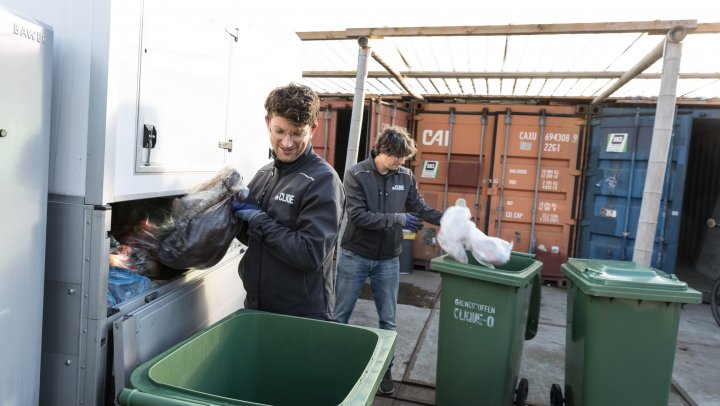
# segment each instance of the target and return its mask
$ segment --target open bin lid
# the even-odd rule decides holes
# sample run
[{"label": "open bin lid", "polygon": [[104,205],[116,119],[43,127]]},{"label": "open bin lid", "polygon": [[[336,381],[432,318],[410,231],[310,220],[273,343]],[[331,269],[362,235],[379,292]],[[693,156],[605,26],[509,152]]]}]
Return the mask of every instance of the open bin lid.
[{"label": "open bin lid", "polygon": [[448,254],[432,259],[430,263],[430,269],[441,272],[483,281],[492,282],[509,286],[521,287],[527,285],[536,273],[537,274],[542,268],[542,263],[534,259],[534,255],[512,251],[509,262],[503,265],[497,266],[493,269],[481,265],[468,253],[469,264],[460,263]]},{"label": "open bin lid", "polygon": [[647,266],[639,265],[633,262],[608,260],[582,259],[570,258],[560,269],[586,294],[594,296],[613,297],[631,299],[689,303],[700,303],[702,296],[700,292],[688,287],[686,283],[681,281],[673,274],[669,274]]}]

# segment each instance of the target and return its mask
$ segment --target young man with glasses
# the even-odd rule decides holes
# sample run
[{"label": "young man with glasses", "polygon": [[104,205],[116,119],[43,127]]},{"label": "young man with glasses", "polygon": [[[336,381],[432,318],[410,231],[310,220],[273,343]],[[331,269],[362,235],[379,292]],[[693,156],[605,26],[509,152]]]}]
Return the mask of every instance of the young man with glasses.
[{"label": "young man with glasses", "polygon": [[245,222],[238,237],[248,248],[239,265],[239,273],[247,293],[245,301],[246,308],[325,320],[333,320],[335,274],[333,264],[333,257],[344,212],[345,197],[341,182],[335,170],[313,151],[311,140],[316,127],[319,110],[319,98],[309,87],[293,84],[272,90],[265,101],[266,115],[265,119],[274,160],[259,170],[249,183],[250,195],[245,201],[233,200],[234,214]]},{"label": "young man with glasses", "polygon": [[[348,219],[338,255],[336,290],[335,321],[347,323],[368,277],[378,316],[380,329],[396,330],[395,318],[399,286],[399,257],[402,246],[402,228],[415,232],[421,229],[423,220],[438,226],[443,213],[426,204],[418,191],[412,172],[401,165],[416,152],[414,142],[403,128],[390,126],[376,140],[371,157],[351,167],[345,174],[343,182],[347,199],[346,207]],[[391,395],[394,391],[391,373],[392,362],[386,372],[379,389],[380,393]]]}]

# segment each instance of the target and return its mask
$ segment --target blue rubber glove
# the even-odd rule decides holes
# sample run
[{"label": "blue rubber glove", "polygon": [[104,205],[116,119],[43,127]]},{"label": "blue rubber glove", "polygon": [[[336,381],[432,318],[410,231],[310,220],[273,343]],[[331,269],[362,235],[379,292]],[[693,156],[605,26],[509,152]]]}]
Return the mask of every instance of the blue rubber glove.
[{"label": "blue rubber glove", "polygon": [[245,221],[249,222],[257,215],[261,212],[260,208],[253,204],[246,201],[241,201],[234,195],[231,203],[235,216]]},{"label": "blue rubber glove", "polygon": [[397,221],[402,227],[411,231],[412,232],[417,232],[423,228],[423,223],[421,219],[411,214],[405,213],[399,213],[397,217]]}]

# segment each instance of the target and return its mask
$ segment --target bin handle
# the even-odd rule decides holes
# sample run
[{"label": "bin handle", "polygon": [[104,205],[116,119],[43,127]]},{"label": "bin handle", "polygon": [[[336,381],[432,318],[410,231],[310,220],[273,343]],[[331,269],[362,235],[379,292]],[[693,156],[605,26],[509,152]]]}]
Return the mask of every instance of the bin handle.
[{"label": "bin handle", "polygon": [[541,278],[539,273],[537,273],[532,280],[531,295],[529,304],[527,321],[525,333],[525,340],[531,340],[537,333],[539,323],[539,319],[541,300]]}]

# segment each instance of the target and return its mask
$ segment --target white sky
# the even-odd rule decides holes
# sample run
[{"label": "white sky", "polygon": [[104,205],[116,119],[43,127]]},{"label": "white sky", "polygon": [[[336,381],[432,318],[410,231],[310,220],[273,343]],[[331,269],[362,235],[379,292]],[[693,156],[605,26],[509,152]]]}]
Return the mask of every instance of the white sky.
[{"label": "white sky", "polygon": [[277,19],[297,31],[340,30],[348,28],[394,26],[490,25],[507,24],[590,22],[686,19],[695,19],[699,22],[720,22],[720,5],[713,0],[607,0],[600,2],[592,2],[573,0],[498,1],[444,0],[365,0],[352,2],[345,0],[282,0],[275,2],[261,3],[256,7],[266,9],[270,7]]}]

